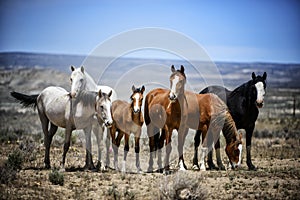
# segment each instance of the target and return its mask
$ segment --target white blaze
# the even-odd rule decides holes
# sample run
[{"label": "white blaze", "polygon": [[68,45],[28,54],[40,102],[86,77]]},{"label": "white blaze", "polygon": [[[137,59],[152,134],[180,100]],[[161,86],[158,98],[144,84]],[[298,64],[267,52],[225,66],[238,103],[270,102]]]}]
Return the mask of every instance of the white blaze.
[{"label": "white blaze", "polygon": [[175,77],[172,81],[171,93],[174,95],[175,93],[176,95],[176,87],[179,81],[179,77],[177,76],[175,76]]},{"label": "white blaze", "polygon": [[139,109],[140,110],[139,104],[140,94],[141,93],[136,93],[132,96],[134,97],[132,98],[136,100],[134,106],[134,108],[133,108],[136,113]]},{"label": "white blaze", "polygon": [[263,83],[261,82],[256,83],[255,85],[257,92],[257,100],[255,100],[259,103],[262,103],[264,99],[265,92]]}]

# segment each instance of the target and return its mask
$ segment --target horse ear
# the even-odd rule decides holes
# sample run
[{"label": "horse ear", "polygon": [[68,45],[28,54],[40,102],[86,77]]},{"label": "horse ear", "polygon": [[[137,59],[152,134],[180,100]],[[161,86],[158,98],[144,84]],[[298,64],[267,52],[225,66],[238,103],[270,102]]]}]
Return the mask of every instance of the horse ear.
[{"label": "horse ear", "polygon": [[252,79],[254,80],[256,77],[255,73],[253,71],[252,73]]},{"label": "horse ear", "polygon": [[176,70],[173,64],[171,67],[171,71],[174,73]]},{"label": "horse ear", "polygon": [[98,93],[98,95],[101,99],[102,96],[102,93],[101,88]]},{"label": "horse ear", "polygon": [[108,94],[108,97],[111,97],[112,93],[112,89]]},{"label": "horse ear", "polygon": [[75,69],[75,68],[72,64],[71,66],[71,71],[74,71]]},{"label": "horse ear", "polygon": [[180,68],[181,73],[184,73],[184,69],[185,70],[183,65],[181,65],[181,70]]},{"label": "horse ear", "polygon": [[134,85],[132,87],[132,91],[133,93],[136,89]]},{"label": "horse ear", "polygon": [[141,89],[142,94],[145,90],[144,84]]},{"label": "horse ear", "polygon": [[268,73],[264,72],[263,77],[264,80],[266,80],[267,76],[267,74]]},{"label": "horse ear", "polygon": [[84,73],[84,68],[85,67],[81,66],[81,72]]}]

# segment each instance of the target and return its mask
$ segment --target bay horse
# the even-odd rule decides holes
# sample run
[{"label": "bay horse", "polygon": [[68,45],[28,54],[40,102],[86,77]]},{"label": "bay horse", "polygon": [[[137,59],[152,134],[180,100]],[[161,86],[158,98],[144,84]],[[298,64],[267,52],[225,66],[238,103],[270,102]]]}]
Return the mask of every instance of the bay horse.
[{"label": "bay horse", "polygon": [[[114,153],[114,166],[116,170],[119,170],[118,163],[118,147],[119,149],[121,139],[125,136],[124,154],[124,158],[122,168],[122,172],[125,173],[126,171],[126,162],[127,154],[129,150],[129,138],[131,133],[133,133],[135,138],[135,147],[136,161],[137,173],[141,172],[140,162],[139,158],[140,146],[139,144],[142,128],[144,121],[143,115],[141,110],[143,98],[143,94],[145,90],[144,86],[137,88],[133,85],[132,88],[132,94],[130,97],[131,103],[125,102],[127,101],[117,100],[112,103],[112,113],[114,121],[111,128],[110,127],[110,132],[112,140]],[[116,132],[118,132],[117,138],[116,136]]]},{"label": "bay horse", "polygon": [[[108,94],[111,90],[112,92],[111,96],[110,98],[112,102],[117,99],[117,95],[116,93],[111,87],[103,85],[97,85],[94,80],[88,73],[82,65],[79,69],[73,66],[71,66],[71,73],[70,78],[71,86],[71,90],[70,94],[72,98],[76,98],[76,97],[79,92],[84,90],[89,91],[94,91],[96,92],[100,90],[103,92]],[[91,137],[91,130],[92,130],[96,137],[98,146],[98,159],[97,168],[99,169],[101,166],[102,160],[101,158],[102,146],[100,142],[102,141],[104,130],[105,127],[101,126],[98,124],[93,124],[92,128],[85,130],[90,132],[85,132],[86,142],[86,147],[87,151],[86,152],[86,156],[89,161],[90,165],[89,168],[91,169],[95,168],[92,161],[92,154],[90,153],[92,148]],[[106,147],[106,162],[104,167],[109,165],[109,156],[110,136],[109,131],[107,128]]]},{"label": "bay horse", "polygon": [[[188,114],[187,127],[193,129],[197,130],[202,132],[202,146],[201,151],[202,151],[200,163],[200,170],[206,170],[205,165],[204,159],[206,154],[207,154],[208,146],[212,144],[212,139],[217,137],[222,129],[226,142],[226,146],[225,151],[228,157],[233,168],[239,167],[241,162],[242,144],[242,135],[238,131],[225,103],[217,96],[213,94],[196,94],[186,90],[185,95],[188,105]],[[193,162],[198,164],[198,147],[194,152],[194,157]],[[179,167],[182,168],[183,167],[183,163],[179,163]]]},{"label": "bay horse", "polygon": [[[184,89],[186,81],[186,76],[184,72],[184,67],[182,64],[180,69],[176,70],[172,64],[171,69],[172,73],[169,78],[170,82],[170,89],[165,89],[159,88],[151,90],[146,96],[145,100],[144,113],[144,117],[147,128],[147,132],[149,139],[150,154],[148,172],[153,172],[153,155],[157,149],[158,151],[158,159],[157,163],[160,171],[162,171],[161,152],[165,139],[166,150],[166,154],[164,164],[164,169],[167,174],[169,171],[169,156],[172,149],[171,144],[172,131],[176,129],[178,133],[178,143],[184,143],[184,140],[188,130],[185,126],[186,125],[187,115],[186,113],[187,107],[186,99],[184,95]],[[184,163],[183,158],[183,144],[178,145],[179,162]],[[160,129],[162,130],[160,135]]]},{"label": "bay horse", "polygon": [[[236,125],[237,129],[245,129],[246,133],[246,141],[247,161],[247,165],[249,170],[256,170],[256,167],[252,164],[251,155],[251,142],[253,131],[255,127],[255,122],[257,119],[259,112],[259,108],[262,108],[264,103],[264,96],[266,92],[266,82],[267,74],[265,71],[262,76],[256,76],[253,71],[251,80],[243,84],[232,91],[229,90],[221,86],[210,86],[202,90],[199,94],[213,93],[219,96],[227,105],[234,121]],[[218,166],[222,169],[226,169],[225,168],[222,163],[219,151],[220,147],[219,139],[215,144],[216,153]],[[197,149],[200,143],[200,139],[201,131],[197,131],[194,139],[195,141],[195,150]],[[210,169],[216,168],[212,160],[212,151],[210,151],[208,155],[208,164]]]},{"label": "bay horse", "polygon": [[[70,145],[70,139],[72,131],[82,129],[86,132],[90,132],[92,125],[99,124],[109,127],[111,126],[113,122],[111,112],[111,102],[110,97],[113,92],[104,93],[100,90],[96,92],[81,91],[74,100],[71,98],[69,93],[64,88],[51,86],[46,88],[38,95],[27,95],[15,92],[11,92],[11,95],[26,107],[37,107],[39,116],[41,122],[44,135],[45,154],[44,161],[46,168],[50,168],[50,148],[53,137],[59,127],[65,128],[65,137],[64,148],[61,165],[61,170],[64,171],[65,158]],[[90,161],[86,159],[85,169],[91,165]]]}]

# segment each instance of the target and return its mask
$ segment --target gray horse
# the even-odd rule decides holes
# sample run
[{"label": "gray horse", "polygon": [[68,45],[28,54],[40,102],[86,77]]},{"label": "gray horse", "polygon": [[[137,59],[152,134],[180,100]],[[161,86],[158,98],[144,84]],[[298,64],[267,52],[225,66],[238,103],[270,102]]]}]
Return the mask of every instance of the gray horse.
[{"label": "gray horse", "polygon": [[[11,92],[11,95],[18,100],[26,107],[37,107],[44,134],[45,154],[45,167],[50,169],[50,160],[49,156],[50,152],[50,146],[54,135],[59,127],[65,128],[65,139],[64,148],[61,165],[61,170],[64,171],[65,157],[70,145],[70,139],[72,131],[76,129],[77,130],[83,129],[86,134],[91,132],[92,125],[100,124],[102,127],[103,125],[110,127],[113,122],[111,112],[111,106],[112,104],[110,98],[112,92],[107,93],[97,92],[92,92],[82,91],[77,95],[76,99],[72,99],[69,92],[67,92],[64,88],[51,86],[46,88],[38,95],[27,95],[15,92]],[[89,168],[93,165],[92,160],[89,160],[87,155],[86,161],[85,168]],[[88,156],[92,152],[87,152]],[[48,128],[50,123],[50,129]]]}]

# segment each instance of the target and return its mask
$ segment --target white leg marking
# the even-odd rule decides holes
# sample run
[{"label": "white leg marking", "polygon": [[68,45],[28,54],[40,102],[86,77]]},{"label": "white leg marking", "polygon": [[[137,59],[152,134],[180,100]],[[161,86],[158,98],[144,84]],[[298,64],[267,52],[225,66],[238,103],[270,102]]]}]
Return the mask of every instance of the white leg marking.
[{"label": "white leg marking", "polygon": [[182,160],[180,160],[179,165],[179,170],[182,171],[186,171],[186,169],[185,168]]}]

